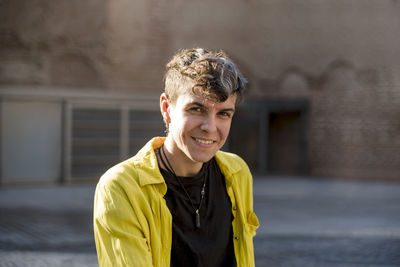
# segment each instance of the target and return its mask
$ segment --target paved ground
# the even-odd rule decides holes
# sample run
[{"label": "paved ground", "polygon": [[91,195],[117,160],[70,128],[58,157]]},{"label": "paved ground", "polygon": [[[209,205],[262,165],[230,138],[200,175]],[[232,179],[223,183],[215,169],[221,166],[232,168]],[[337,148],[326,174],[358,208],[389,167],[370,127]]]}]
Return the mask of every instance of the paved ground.
[{"label": "paved ground", "polygon": [[255,198],[255,210],[261,221],[261,226],[255,239],[257,266],[386,266],[400,266],[400,183],[362,183],[338,181],[295,179],[270,179],[268,180],[256,180],[254,192]]},{"label": "paved ground", "polygon": [[[341,266],[345,267],[372,266],[400,266],[400,183],[368,183],[336,181],[296,178],[256,178],[254,185],[255,210],[260,220],[261,225],[255,238],[256,266]],[[97,266],[92,234],[91,211],[94,186],[58,186],[54,187],[7,189],[0,189],[0,266]]]}]

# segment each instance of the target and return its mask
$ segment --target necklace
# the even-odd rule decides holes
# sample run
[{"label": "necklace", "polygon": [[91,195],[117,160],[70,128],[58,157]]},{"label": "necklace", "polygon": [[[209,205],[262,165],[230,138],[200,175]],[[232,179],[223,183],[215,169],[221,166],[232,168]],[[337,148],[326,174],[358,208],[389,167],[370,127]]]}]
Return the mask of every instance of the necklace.
[{"label": "necklace", "polygon": [[[200,214],[199,212],[201,208],[203,201],[205,193],[206,179],[206,175],[204,178],[202,187],[201,192],[201,196],[199,205],[197,209],[196,209],[190,196],[184,186],[182,182],[176,174],[173,169],[171,164],[168,159],[164,150],[164,144],[161,148],[162,156],[160,157],[162,162],[169,172],[171,172],[175,178],[178,182],[180,186],[183,190],[189,201],[194,211],[195,217],[195,224],[197,228],[200,228],[201,224],[200,223]],[[165,158],[166,162],[165,162],[163,158]]]}]

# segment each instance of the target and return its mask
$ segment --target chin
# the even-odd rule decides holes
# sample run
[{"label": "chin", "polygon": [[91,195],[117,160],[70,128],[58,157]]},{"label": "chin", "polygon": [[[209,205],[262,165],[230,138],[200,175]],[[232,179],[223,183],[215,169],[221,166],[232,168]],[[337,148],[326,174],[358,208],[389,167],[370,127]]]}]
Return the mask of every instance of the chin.
[{"label": "chin", "polygon": [[204,163],[209,161],[210,160],[214,157],[217,151],[215,151],[215,153],[206,153],[208,154],[201,153],[197,153],[193,155],[191,155],[191,159],[196,162],[200,162]]}]

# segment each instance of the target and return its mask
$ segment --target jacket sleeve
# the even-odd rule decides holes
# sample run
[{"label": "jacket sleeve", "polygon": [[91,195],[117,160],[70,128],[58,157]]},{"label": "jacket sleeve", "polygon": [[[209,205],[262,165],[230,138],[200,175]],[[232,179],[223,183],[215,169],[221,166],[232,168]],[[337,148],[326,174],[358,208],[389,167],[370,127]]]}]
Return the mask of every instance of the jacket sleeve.
[{"label": "jacket sleeve", "polygon": [[152,260],[152,256],[148,242],[145,236],[140,222],[144,221],[140,216],[140,211],[135,211],[132,204],[122,187],[115,183],[110,183],[102,184],[100,181],[96,189],[94,204],[94,232],[97,254],[100,267],[117,266],[128,266],[132,267],[139,266],[153,266]]}]

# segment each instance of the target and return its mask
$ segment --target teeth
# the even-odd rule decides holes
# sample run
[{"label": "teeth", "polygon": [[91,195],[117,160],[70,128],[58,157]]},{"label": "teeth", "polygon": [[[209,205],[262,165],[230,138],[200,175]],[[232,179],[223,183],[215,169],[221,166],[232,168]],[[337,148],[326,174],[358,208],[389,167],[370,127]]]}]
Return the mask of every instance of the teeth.
[{"label": "teeth", "polygon": [[209,141],[196,138],[195,140],[200,143],[205,144],[212,144],[213,142],[214,141]]}]

